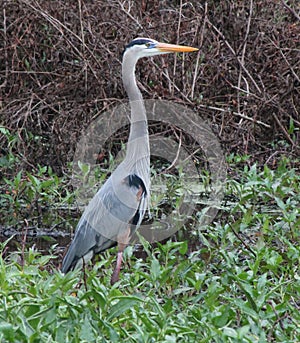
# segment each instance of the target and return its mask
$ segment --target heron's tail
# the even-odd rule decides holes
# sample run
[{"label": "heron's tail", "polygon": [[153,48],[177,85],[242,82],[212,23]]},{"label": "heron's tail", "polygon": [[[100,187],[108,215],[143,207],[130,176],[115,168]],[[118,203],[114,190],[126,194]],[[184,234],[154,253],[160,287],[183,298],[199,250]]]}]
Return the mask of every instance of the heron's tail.
[{"label": "heron's tail", "polygon": [[62,273],[66,273],[77,268],[81,267],[91,259],[94,255],[111,247],[118,243],[105,237],[91,227],[89,223],[85,220],[80,220],[80,221],[76,230],[75,236],[68,250],[63,259],[61,269]]}]

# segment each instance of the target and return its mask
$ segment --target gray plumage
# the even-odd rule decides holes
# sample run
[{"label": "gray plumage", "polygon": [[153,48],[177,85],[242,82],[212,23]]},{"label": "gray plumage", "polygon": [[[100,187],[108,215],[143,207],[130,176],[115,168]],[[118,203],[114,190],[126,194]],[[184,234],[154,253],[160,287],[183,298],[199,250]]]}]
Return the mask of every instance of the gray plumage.
[{"label": "gray plumage", "polygon": [[62,262],[61,272],[65,273],[81,265],[89,260],[96,254],[118,244],[119,248],[117,263],[112,279],[112,283],[118,280],[123,251],[127,244],[131,235],[140,225],[147,209],[149,209],[150,189],[150,154],[147,117],[142,96],[137,86],[135,78],[135,68],[138,58],[180,51],[195,51],[199,49],[187,47],[160,43],[154,40],[145,38],[137,38],[126,46],[123,54],[122,69],[122,78],[125,89],[128,95],[131,109],[130,132],[125,159],[116,169],[90,202],[86,208],[77,226],[74,238]]}]

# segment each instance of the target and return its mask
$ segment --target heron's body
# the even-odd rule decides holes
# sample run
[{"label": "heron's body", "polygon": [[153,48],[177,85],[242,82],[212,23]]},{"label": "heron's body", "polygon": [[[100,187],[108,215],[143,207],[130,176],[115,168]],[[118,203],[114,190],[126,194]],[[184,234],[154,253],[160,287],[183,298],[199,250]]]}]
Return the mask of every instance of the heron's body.
[{"label": "heron's body", "polygon": [[61,271],[65,273],[83,264],[96,254],[117,244],[119,248],[117,263],[112,279],[112,283],[118,280],[122,257],[122,253],[132,234],[140,225],[146,211],[149,207],[150,191],[150,152],[147,119],[142,96],[137,86],[135,78],[135,65],[139,58],[149,56],[178,51],[193,51],[198,50],[193,48],[159,43],[151,39],[139,38],[134,40],[126,47],[123,55],[122,72],[123,83],[129,98],[131,109],[130,132],[125,159],[115,170],[93,198],[85,210],[77,226],[74,238],[63,260]]},{"label": "heron's body", "polygon": [[[139,178],[134,175],[129,175],[128,179],[118,180],[114,180],[116,188],[118,186],[118,192],[122,192],[127,194],[127,203],[122,203],[114,191],[112,185],[112,177],[108,179],[103,186],[93,198],[84,212],[78,224],[74,239],[63,261],[62,272],[65,273],[77,266],[82,265],[84,259],[85,263],[96,254],[109,248],[115,246],[118,242],[126,244],[121,234],[130,230],[130,234],[143,217],[143,213],[139,207],[142,201],[138,199],[142,189],[141,197],[145,197],[144,187]],[[129,180],[133,178],[139,181],[132,184]],[[130,201],[131,206],[128,206]]]}]

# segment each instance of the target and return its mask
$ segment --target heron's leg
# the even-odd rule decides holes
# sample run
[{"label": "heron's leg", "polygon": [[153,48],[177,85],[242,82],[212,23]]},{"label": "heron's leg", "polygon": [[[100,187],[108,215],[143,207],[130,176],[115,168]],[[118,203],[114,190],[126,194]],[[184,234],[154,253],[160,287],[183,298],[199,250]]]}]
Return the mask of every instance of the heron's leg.
[{"label": "heron's leg", "polygon": [[119,281],[119,278],[120,270],[123,258],[123,251],[118,251],[117,256],[116,266],[113,272],[111,279],[111,285],[112,285],[118,281]]},{"label": "heron's leg", "polygon": [[128,244],[130,236],[130,227],[128,227],[125,232],[119,235],[118,236],[118,250],[117,257],[116,266],[113,272],[111,279],[111,285],[112,285],[118,281],[123,258],[123,253]]}]

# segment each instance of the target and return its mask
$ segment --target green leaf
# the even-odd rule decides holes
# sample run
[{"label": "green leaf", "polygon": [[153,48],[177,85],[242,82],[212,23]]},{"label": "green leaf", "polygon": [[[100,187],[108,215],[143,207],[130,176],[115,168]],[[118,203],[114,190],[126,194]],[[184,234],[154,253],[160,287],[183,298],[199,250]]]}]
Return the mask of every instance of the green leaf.
[{"label": "green leaf", "polygon": [[185,255],[187,253],[188,249],[188,243],[189,242],[185,241],[180,245],[179,252],[180,254]]},{"label": "green leaf", "polygon": [[237,331],[232,328],[228,327],[224,327],[223,330],[223,335],[226,337],[237,338],[238,336],[238,335]]},{"label": "green leaf", "polygon": [[110,321],[117,317],[121,316],[124,312],[134,307],[134,306],[142,301],[140,298],[132,296],[127,296],[122,297],[117,297],[116,299],[118,300],[117,303],[112,306],[109,312],[108,316],[108,320]]},{"label": "green leaf", "polygon": [[14,337],[15,339],[15,330],[12,324],[2,321],[0,324],[0,334],[2,334],[6,340],[8,340],[10,342],[15,342]]},{"label": "green leaf", "polygon": [[84,319],[84,321],[80,328],[80,332],[79,336],[81,340],[82,341],[87,342],[91,342],[96,338],[95,335],[93,328],[93,327],[90,322],[90,318],[86,315]]},{"label": "green leaf", "polygon": [[40,183],[41,183],[39,179],[33,175],[32,175],[28,173],[27,172],[27,176],[28,178],[31,182],[33,186],[37,189],[39,189]]},{"label": "green leaf", "polygon": [[161,274],[161,267],[159,261],[155,258],[153,256],[152,262],[151,260],[151,265],[150,269],[151,275],[152,275],[154,280],[157,280]]},{"label": "green leaf", "polygon": [[283,210],[284,211],[286,211],[286,205],[280,198],[276,197],[275,198],[276,202],[279,208]]}]

